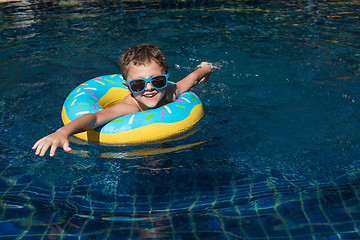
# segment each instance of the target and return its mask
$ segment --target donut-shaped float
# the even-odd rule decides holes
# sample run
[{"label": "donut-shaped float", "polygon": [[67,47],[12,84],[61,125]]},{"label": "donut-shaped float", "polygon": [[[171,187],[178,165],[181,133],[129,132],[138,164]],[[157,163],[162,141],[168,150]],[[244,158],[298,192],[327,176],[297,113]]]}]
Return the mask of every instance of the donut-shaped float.
[{"label": "donut-shaped float", "polygon": [[[74,135],[82,140],[107,144],[125,145],[147,143],[156,143],[179,135],[191,129],[201,118],[203,114],[203,106],[198,96],[191,92],[185,92],[179,96],[177,100],[173,102],[158,108],[123,116],[115,119],[97,128],[76,134]],[[65,125],[84,114],[97,112],[121,102],[124,97],[130,93],[123,83],[123,78],[121,74],[113,74],[94,78],[81,84],[72,91],[65,100],[62,110],[62,120]]]}]

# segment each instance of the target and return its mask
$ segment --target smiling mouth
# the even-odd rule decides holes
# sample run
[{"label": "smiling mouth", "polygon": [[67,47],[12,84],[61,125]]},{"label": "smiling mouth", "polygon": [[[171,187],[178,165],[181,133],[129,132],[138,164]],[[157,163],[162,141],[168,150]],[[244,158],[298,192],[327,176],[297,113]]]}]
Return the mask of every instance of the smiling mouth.
[{"label": "smiling mouth", "polygon": [[153,99],[157,94],[157,92],[152,92],[154,93],[147,93],[143,95],[146,99]]}]

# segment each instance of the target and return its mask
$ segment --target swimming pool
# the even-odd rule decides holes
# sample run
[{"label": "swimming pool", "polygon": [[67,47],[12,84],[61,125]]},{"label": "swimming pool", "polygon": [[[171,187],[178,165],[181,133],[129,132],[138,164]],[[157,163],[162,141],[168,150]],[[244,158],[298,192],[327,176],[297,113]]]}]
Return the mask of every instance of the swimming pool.
[{"label": "swimming pool", "polygon": [[[1,206],[0,239],[139,239],[143,238],[166,239],[360,239],[359,130],[360,109],[359,88],[360,62],[359,21],[360,3],[356,1],[214,1],[125,1],[120,4],[115,1],[16,1],[0,3],[0,201]],[[221,70],[214,72],[208,83],[193,90],[203,101],[205,113],[198,125],[184,138],[159,144],[135,146],[104,146],[72,139],[72,153],[59,152],[52,158],[35,156],[31,148],[35,141],[62,126],[60,115],[62,103],[71,90],[80,83],[100,75],[119,73],[118,59],[123,50],[144,41],[158,45],[167,55],[172,80],[179,80],[204,60],[222,65]]]}]

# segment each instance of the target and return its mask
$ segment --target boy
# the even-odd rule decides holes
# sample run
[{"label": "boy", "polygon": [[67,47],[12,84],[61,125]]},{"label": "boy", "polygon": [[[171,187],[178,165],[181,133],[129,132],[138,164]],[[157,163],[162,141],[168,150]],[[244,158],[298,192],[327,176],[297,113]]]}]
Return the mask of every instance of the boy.
[{"label": "boy", "polygon": [[58,147],[62,147],[67,152],[71,151],[68,138],[73,134],[89,130],[106,123],[118,117],[162,106],[176,100],[177,96],[190,89],[200,82],[206,82],[210,76],[212,69],[210,64],[203,62],[199,65],[197,70],[196,70],[180,81],[173,85],[167,86],[168,74],[168,62],[163,52],[155,46],[150,44],[142,44],[129,48],[121,57],[120,62],[124,83],[129,88],[129,94],[120,103],[93,114],[86,114],[78,118],[49,135],[37,141],[31,149],[36,149],[35,155],[43,156],[50,147],[50,157],[54,156],[55,152]]}]

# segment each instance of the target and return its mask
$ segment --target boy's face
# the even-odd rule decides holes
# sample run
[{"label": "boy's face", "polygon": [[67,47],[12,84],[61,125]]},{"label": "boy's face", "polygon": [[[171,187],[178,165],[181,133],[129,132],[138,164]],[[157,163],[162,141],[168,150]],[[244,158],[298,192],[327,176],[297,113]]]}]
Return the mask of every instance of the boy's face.
[{"label": "boy's face", "polygon": [[[166,88],[161,89],[157,89],[153,88],[151,84],[148,82],[144,91],[139,93],[132,93],[134,98],[135,98],[143,109],[150,108],[155,108],[161,100],[165,94]],[[160,74],[165,74],[164,70],[154,61],[152,60],[144,65],[135,65],[130,62],[126,81],[139,78],[143,78],[147,79]]]}]

